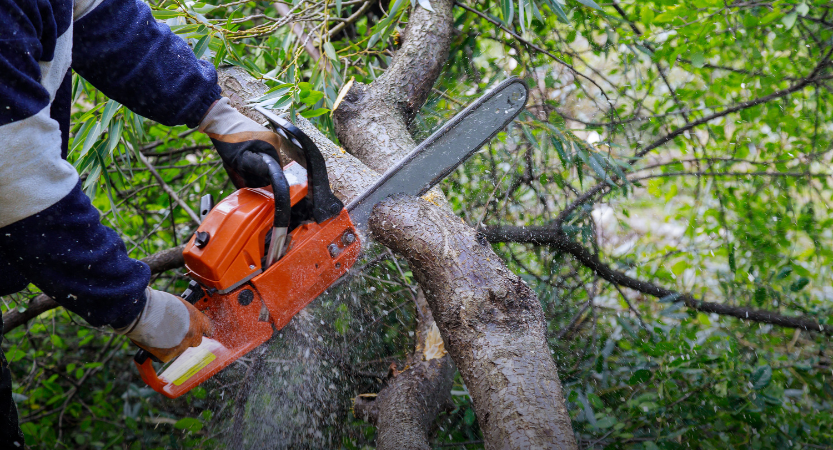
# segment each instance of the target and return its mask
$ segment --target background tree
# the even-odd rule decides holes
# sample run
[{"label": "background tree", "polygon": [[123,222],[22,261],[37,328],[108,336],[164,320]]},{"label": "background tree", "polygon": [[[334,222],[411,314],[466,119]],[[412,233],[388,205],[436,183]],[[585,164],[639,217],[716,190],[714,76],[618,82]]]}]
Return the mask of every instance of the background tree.
[{"label": "background tree", "polygon": [[[406,127],[388,147],[403,151],[423,137],[490,84],[512,74],[524,77],[534,92],[525,115],[442,185],[452,211],[481,232],[471,242],[492,242],[492,251],[537,294],[546,341],[557,367],[579,447],[675,448],[680,447],[825,448],[831,444],[830,324],[830,96],[831,19],[825,2],[664,2],[563,4],[556,1],[434,2],[357,2],[237,2],[220,5],[172,2],[154,4],[158,16],[191,41],[197,54],[238,67],[224,87],[236,93],[239,106],[251,99],[309,117],[327,136],[379,171],[369,159],[381,145],[358,129],[344,134],[340,110],[331,115],[339,90],[352,79],[344,107],[360,102],[362,90],[384,85],[421,93],[392,109]],[[428,323],[417,282],[424,284],[427,274],[413,254],[406,260],[376,249],[353,282],[343,284],[298,317],[264,356],[251,358],[180,401],[161,400],[132,374],[131,349],[122,339],[94,332],[34,292],[4,298],[7,345],[27,437],[41,447],[206,447],[303,442],[359,448],[376,444],[375,430],[351,412],[350,396],[381,391],[375,406],[365,394],[357,400],[357,415],[383,407],[405,385],[413,392],[447,388],[444,383],[412,384],[403,360],[425,362],[421,325]],[[205,191],[221,195],[231,189],[206,141],[188,130],[147,123],[76,79],[72,156],[107,223],[122,232],[134,257],[161,257],[155,287],[181,290],[184,278],[174,248],[188,239],[196,224],[189,209]],[[415,421],[432,447],[454,442],[474,448],[491,439],[467,368],[458,362],[450,403]],[[436,51],[410,61],[414,74],[437,71],[421,84],[396,83],[397,51],[409,47],[409,31],[437,19],[448,17],[448,58]],[[333,182],[346,191],[361,183],[363,168],[331,145],[332,167],[349,167]],[[439,328],[446,322],[437,314],[443,304],[424,292]],[[414,49],[417,54],[440,40],[428,32]],[[351,137],[377,147],[363,155]],[[400,207],[437,209],[412,199]],[[401,236],[385,243],[398,251]],[[452,357],[459,345],[446,338]]]}]

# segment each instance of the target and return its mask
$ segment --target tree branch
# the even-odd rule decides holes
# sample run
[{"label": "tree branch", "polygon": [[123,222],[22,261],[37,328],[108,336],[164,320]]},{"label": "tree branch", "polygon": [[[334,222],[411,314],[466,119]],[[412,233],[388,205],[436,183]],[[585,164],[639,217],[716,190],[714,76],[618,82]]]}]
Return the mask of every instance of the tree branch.
[{"label": "tree branch", "polygon": [[424,200],[397,195],[377,204],[368,224],[377,240],[406,258],[415,277],[422,286],[444,341],[468,388],[487,447],[512,449],[543,448],[573,449],[577,448],[556,368],[545,339],[546,324],[541,304],[533,291],[506,267],[487,242],[478,239],[477,233],[451,214]]},{"label": "tree branch", "polygon": [[546,245],[563,252],[570,254],[580,263],[593,271],[600,277],[612,283],[658,298],[669,298],[673,296],[676,301],[682,302],[688,307],[698,311],[729,316],[753,322],[765,323],[790,328],[796,328],[833,336],[833,326],[821,324],[814,320],[804,317],[787,316],[771,311],[709,302],[697,299],[691,295],[677,292],[646,281],[636,279],[605,264],[595,255],[554,227],[486,226],[481,232],[487,241],[494,243],[503,242],[530,243],[537,245]]}]

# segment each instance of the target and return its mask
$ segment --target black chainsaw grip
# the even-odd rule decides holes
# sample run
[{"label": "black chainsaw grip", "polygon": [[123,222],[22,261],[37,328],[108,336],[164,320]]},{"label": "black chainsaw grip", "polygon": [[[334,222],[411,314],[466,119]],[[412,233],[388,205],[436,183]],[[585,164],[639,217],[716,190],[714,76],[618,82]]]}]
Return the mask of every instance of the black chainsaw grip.
[{"label": "black chainsaw grip", "polygon": [[269,171],[271,185],[273,190],[275,207],[273,227],[280,228],[286,228],[289,226],[291,214],[291,202],[289,186],[280,164],[271,157],[265,154],[260,155],[267,166]]},{"label": "black chainsaw grip", "polygon": [[162,362],[155,357],[148,351],[140,348],[134,356],[134,361],[141,365],[149,358],[156,362]]},{"label": "black chainsaw grip", "polygon": [[274,124],[282,129],[289,141],[295,141],[300,147],[304,154],[307,163],[308,187],[312,200],[312,214],[316,222],[320,223],[339,214],[344,207],[343,203],[331,192],[325,160],[316,144],[302,131],[289,121],[279,117],[269,118]]}]

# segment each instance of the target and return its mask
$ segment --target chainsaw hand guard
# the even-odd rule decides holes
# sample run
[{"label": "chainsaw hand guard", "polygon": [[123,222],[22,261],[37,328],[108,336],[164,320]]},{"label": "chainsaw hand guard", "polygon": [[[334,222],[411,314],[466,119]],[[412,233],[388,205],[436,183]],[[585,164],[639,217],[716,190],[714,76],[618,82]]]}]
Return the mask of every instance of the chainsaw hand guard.
[{"label": "chainsaw hand guard", "polygon": [[302,150],[309,179],[307,190],[313,202],[312,211],[313,218],[319,224],[339,214],[345,206],[331,191],[325,160],[316,144],[302,131],[293,124],[262,107],[258,106],[254,108],[267,118],[274,127],[276,132],[283,137],[288,145],[294,145]]}]

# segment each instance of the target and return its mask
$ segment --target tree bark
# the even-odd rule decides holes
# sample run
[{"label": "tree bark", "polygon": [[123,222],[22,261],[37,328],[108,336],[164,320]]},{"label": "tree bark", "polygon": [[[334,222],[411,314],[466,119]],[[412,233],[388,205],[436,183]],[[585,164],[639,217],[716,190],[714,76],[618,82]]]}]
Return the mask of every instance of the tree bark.
[{"label": "tree bark", "polygon": [[436,355],[436,339],[432,340],[432,330],[437,327],[422,290],[420,289],[417,296],[416,305],[418,315],[421,319],[417,328],[415,350],[409,357],[402,372],[397,371],[395,366],[391,367],[386,386],[376,396],[360,395],[354,399],[354,415],[377,426],[377,449],[428,450],[436,416],[444,409],[452,406],[450,395],[455,369],[450,357],[445,353],[443,344],[441,353]]},{"label": "tree bark", "polygon": [[354,83],[334,113],[336,132],[340,141],[349,152],[361,160],[369,167],[381,173],[389,166],[391,161],[397,161],[414,149],[416,145],[408,129],[409,124],[426,100],[448,57],[452,32],[453,18],[451,13],[453,2],[446,0],[435,0],[431,2],[435,12],[431,12],[420,7],[415,8],[410,15],[408,26],[401,36],[402,46],[396,53],[389,68],[370,85]]},{"label": "tree bark", "polygon": [[[523,300],[538,313],[528,325],[532,333],[519,333],[524,339],[515,341],[500,333],[489,336],[475,345],[468,340],[474,336],[449,327],[450,321],[439,319],[437,323],[454,361],[461,365],[461,373],[467,386],[477,386],[479,396],[475,408],[488,448],[575,448],[575,442],[554,365],[545,342],[543,313],[534,295],[521,283],[514,294],[518,301]],[[406,29],[402,35],[402,46],[396,53],[388,70],[370,85],[354,83],[334,113],[336,133],[346,149],[374,170],[381,172],[416,147],[408,126],[427,98],[448,56],[453,29],[452,0],[433,0],[434,13],[417,6],[412,12]],[[411,443],[408,448],[427,448],[427,444],[414,444],[421,436],[415,429],[420,420],[411,420],[406,439],[386,441],[387,429],[402,428],[403,414],[395,414],[401,407],[392,391],[413,392],[416,385],[409,380],[399,382],[393,381],[373,402],[371,410],[378,416],[379,448],[390,448]],[[424,276],[420,281],[435,317],[443,314],[445,302],[463,304],[474,294],[465,290],[480,285],[477,271],[460,274],[460,290],[446,292],[440,301],[426,289],[440,280]],[[506,385],[498,376],[493,378],[484,376],[490,369],[470,365],[471,351],[476,347],[483,364],[492,365],[512,378],[512,395],[506,397],[508,402],[501,402]],[[389,233],[381,242],[403,253],[410,251],[415,240],[432,239],[417,233],[410,237]],[[425,268],[431,264],[443,266],[453,263],[443,247],[425,247],[419,248]],[[464,226],[451,213],[445,212],[447,223],[436,223],[433,231],[453,235],[459,232],[474,236],[474,231]],[[535,349],[538,355],[516,373],[510,373],[513,358],[506,355],[526,354],[519,343]],[[520,281],[506,269],[492,252],[491,259],[502,268],[502,276]],[[435,190],[431,200],[444,206],[445,198]],[[410,405],[419,405],[421,399],[412,394],[408,397]],[[418,208],[415,204],[408,205],[406,200],[400,200],[402,208]],[[439,383],[420,387],[432,393]],[[359,397],[358,404],[369,403],[366,397]],[[494,322],[487,320],[481,326],[490,327]],[[472,320],[479,321],[487,317],[471,316]],[[448,341],[449,336],[455,336],[454,342]],[[540,405],[539,398],[548,399]],[[413,263],[412,255],[405,255]]]},{"label": "tree bark", "polygon": [[429,202],[399,195],[384,201],[375,207],[368,226],[377,240],[405,257],[420,285],[424,287],[426,296],[449,352],[459,369],[471,396],[487,448],[544,448],[577,449],[556,368],[545,339],[545,320],[542,308],[536,296],[519,277],[510,272],[484,239],[479,239],[476,232]]},{"label": "tree bark", "polygon": [[[402,46],[396,53],[388,70],[370,85],[354,83],[334,112],[336,132],[345,148],[373,170],[382,173],[415,148],[416,144],[411,135],[408,126],[427,98],[448,56],[452,32],[453,18],[451,12],[453,1],[436,0],[432,3],[434,13],[418,6],[411,11],[407,28],[402,34]],[[428,449],[435,418],[448,400],[454,373],[453,365],[448,355],[424,361],[422,350],[429,330],[434,327],[434,321],[429,308],[417,304],[417,308],[422,310],[415,351],[408,358],[407,369],[389,378],[386,386],[376,397],[360,396],[355,398],[355,410],[377,426],[377,449]],[[431,192],[434,201],[446,205],[445,198],[437,188]],[[424,297],[420,291],[418,297],[424,302]]]}]

